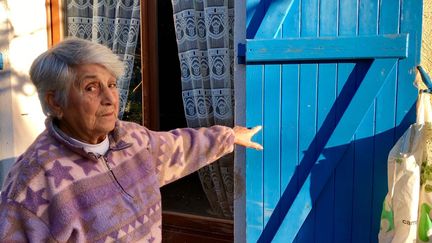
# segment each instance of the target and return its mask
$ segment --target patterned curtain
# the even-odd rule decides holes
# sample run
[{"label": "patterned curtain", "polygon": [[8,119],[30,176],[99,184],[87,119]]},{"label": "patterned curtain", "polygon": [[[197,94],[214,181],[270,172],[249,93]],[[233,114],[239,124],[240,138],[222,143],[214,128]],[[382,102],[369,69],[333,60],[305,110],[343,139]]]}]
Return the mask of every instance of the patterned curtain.
[{"label": "patterned curtain", "polygon": [[139,39],[140,7],[140,0],[67,0],[67,9],[66,13],[67,19],[67,31],[68,35],[90,40],[104,45],[113,50],[123,61],[126,67],[124,76],[118,80],[118,86],[120,97],[120,108],[119,117],[121,117],[125,109],[128,94],[129,86],[133,70],[135,50]]},{"label": "patterned curtain", "polygon": [[[172,0],[174,19],[181,71],[182,93],[185,115],[189,127],[211,126],[215,124],[229,126],[233,125],[233,33],[234,11],[234,0]],[[222,158],[217,162],[202,169],[198,172],[205,192],[215,214],[222,217],[233,218],[233,154]]]}]

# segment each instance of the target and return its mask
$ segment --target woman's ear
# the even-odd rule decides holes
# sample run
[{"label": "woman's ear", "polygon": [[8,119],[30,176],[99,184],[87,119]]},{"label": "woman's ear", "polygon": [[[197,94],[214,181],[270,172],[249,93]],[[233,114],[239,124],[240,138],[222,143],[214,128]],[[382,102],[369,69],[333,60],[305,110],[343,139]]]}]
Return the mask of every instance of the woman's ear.
[{"label": "woman's ear", "polygon": [[45,101],[47,105],[48,105],[50,110],[53,114],[52,115],[57,118],[60,119],[62,118],[63,114],[63,109],[60,105],[56,100],[54,91],[48,91],[45,95]]}]

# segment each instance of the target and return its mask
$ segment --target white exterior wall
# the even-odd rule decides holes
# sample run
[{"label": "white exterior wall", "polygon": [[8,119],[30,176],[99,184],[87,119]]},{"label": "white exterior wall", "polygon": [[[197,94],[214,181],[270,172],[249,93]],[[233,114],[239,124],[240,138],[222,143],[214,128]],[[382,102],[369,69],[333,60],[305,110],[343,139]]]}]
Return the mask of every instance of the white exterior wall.
[{"label": "white exterior wall", "polygon": [[44,121],[45,117],[42,112],[35,88],[29,80],[28,71],[32,62],[39,54],[47,49],[47,30],[45,0],[0,0],[0,51],[3,55],[4,63],[4,68],[0,72],[0,178],[2,181],[5,175],[14,159],[22,153],[32,142],[35,138],[44,128]]}]

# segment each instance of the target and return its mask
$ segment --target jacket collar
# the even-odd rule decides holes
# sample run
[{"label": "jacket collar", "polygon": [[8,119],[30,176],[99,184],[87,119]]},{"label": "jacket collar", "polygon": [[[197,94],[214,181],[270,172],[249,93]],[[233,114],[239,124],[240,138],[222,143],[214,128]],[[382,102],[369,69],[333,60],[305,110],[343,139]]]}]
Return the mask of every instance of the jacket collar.
[{"label": "jacket collar", "polygon": [[[45,122],[45,125],[49,135],[69,149],[74,152],[92,160],[97,161],[96,157],[89,154],[85,151],[82,146],[75,141],[73,141],[70,137],[66,136],[62,136],[56,132],[54,127],[56,122],[54,118],[48,117]],[[108,134],[109,142],[109,149],[107,152],[107,154],[113,151],[117,151],[125,149],[132,146],[131,138],[128,132],[124,129],[120,120],[117,120],[114,129]]]}]

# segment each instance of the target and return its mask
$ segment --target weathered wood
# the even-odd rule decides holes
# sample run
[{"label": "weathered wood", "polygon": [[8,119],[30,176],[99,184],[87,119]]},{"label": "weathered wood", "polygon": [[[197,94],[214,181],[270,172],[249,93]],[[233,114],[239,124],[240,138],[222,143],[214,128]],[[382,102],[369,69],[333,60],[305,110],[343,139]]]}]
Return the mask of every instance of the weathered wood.
[{"label": "weathered wood", "polygon": [[368,36],[348,37],[308,37],[296,38],[247,40],[246,47],[246,62],[274,62],[295,61],[326,60],[348,60],[359,59],[382,58],[403,58],[407,57],[408,37],[407,33],[399,35]]},{"label": "weathered wood", "polygon": [[[246,44],[246,126],[263,125],[263,131],[255,140],[264,144],[264,151],[246,150],[246,198],[247,242],[377,242],[380,213],[386,182],[386,155],[395,141],[413,120],[413,106],[417,92],[412,84],[418,59],[421,30],[421,2],[378,0],[353,1],[347,0],[315,0],[287,1],[285,8],[289,10],[281,23],[266,20],[271,14],[272,1],[248,0],[246,13],[259,12],[263,19],[255,35],[249,35]],[[259,3],[255,9],[249,2]],[[250,20],[249,25],[259,23]]]},{"label": "weathered wood", "polygon": [[[376,96],[385,82],[389,73],[395,66],[397,59],[377,59],[372,64],[365,77],[350,103],[330,137],[321,151],[318,151],[320,154],[290,208],[274,238],[275,242],[292,242],[295,238],[304,221],[307,217],[325,184],[340,160],[343,156],[348,146],[343,146],[349,143],[360,124],[366,112],[368,111]],[[327,153],[326,150],[335,149],[335,152]],[[311,192],[312,188],[315,193]]]},{"label": "weathered wood", "polygon": [[220,219],[212,217],[207,217],[196,215],[167,211],[163,211],[162,216],[162,240],[167,243],[174,242],[205,242],[224,243],[233,242],[234,238],[233,233],[233,221],[231,220]]}]

